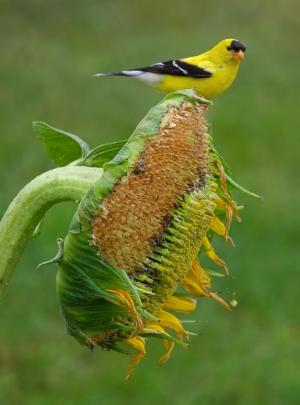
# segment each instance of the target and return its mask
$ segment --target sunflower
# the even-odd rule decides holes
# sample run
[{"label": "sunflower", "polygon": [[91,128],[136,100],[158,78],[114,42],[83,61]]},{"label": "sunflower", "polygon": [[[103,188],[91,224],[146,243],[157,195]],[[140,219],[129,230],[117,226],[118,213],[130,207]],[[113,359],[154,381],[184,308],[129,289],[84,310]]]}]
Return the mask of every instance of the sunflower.
[{"label": "sunflower", "polygon": [[195,310],[198,297],[211,298],[229,309],[230,305],[212,289],[211,273],[201,265],[199,256],[205,255],[217,265],[224,274],[228,274],[227,266],[214,250],[212,240],[215,234],[232,243],[229,233],[232,218],[239,220],[237,204],[233,200],[228,187],[228,171],[223,160],[215,150],[205,115],[208,103],[191,91],[183,91],[170,94],[147,114],[123,147],[111,161],[104,163],[102,176],[92,187],[80,204],[64,242],[64,251],[57,276],[57,291],[68,332],[81,343],[91,348],[98,346],[106,350],[114,350],[127,353],[129,346],[137,351],[127,370],[126,378],[130,377],[133,369],[145,355],[148,340],[153,337],[162,339],[167,350],[159,360],[160,365],[167,361],[176,344],[186,347],[191,333],[186,330],[183,323],[175,313],[187,314]]}]

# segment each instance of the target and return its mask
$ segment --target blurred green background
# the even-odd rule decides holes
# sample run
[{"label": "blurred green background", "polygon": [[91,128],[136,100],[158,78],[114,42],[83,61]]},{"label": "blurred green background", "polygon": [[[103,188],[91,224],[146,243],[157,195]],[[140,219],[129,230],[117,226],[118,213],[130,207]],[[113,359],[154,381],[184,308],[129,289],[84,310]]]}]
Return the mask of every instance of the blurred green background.
[{"label": "blurred green background", "polygon": [[196,329],[201,335],[192,338],[190,350],[177,349],[166,366],[158,367],[155,362],[163,350],[159,342],[149,345],[150,354],[135,371],[130,383],[123,380],[129,357],[98,350],[91,354],[66,335],[55,295],[55,267],[34,272],[36,265],[56,252],[56,238],[65,235],[74,208],[73,204],[65,204],[49,212],[40,237],[31,243],[20,263],[0,309],[0,404],[149,404],[155,401],[164,404],[300,404],[300,334],[299,315],[300,263],[299,242],[300,236],[299,123],[299,34],[299,3],[291,0],[241,2],[237,0],[218,1],[100,0],[82,1],[0,0],[0,215],[4,212],[11,199],[28,181],[51,166],[31,128],[31,120],[43,120],[55,126],[80,135],[92,145],[127,137],[150,107],[161,99],[162,95],[137,81],[120,78],[95,79],[91,75],[99,71],[133,67],[175,57],[187,56],[199,53],[226,37],[236,37],[248,45],[246,58],[236,82],[231,89],[217,99],[209,113],[217,146],[231,166],[237,181],[265,197],[262,202],[237,194],[236,199],[246,204],[242,224],[233,226],[232,235],[237,245],[236,250],[221,243],[218,252],[228,261],[232,277],[219,283],[222,291],[235,291],[239,306],[229,313],[216,303],[208,300],[200,301]]}]

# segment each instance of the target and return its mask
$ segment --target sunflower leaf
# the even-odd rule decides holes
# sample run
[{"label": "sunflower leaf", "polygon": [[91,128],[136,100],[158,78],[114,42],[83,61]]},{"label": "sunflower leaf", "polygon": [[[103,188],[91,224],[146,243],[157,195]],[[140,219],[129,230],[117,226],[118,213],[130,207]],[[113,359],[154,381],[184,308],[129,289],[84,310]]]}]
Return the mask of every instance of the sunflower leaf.
[{"label": "sunflower leaf", "polygon": [[113,159],[123,146],[126,144],[127,140],[123,140],[105,144],[98,146],[92,150],[77,163],[78,165],[82,166],[95,167],[99,167],[99,168],[103,167],[103,164]]},{"label": "sunflower leaf", "polygon": [[78,136],[53,127],[44,122],[40,121],[35,121],[37,122],[33,122],[33,128],[38,138],[43,142],[45,150],[47,154],[54,163],[56,167],[66,166],[72,162],[84,157],[90,152],[90,148],[88,144],[79,137]]}]

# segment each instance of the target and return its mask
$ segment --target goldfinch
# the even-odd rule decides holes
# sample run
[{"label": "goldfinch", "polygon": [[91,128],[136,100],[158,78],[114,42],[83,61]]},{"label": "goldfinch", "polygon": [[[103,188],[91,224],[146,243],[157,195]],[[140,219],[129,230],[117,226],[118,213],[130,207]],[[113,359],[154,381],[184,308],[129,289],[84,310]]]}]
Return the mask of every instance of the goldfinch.
[{"label": "goldfinch", "polygon": [[164,92],[170,92],[185,89],[193,89],[201,96],[207,99],[210,99],[224,92],[233,82],[237,75],[241,61],[243,60],[246,47],[243,43],[235,39],[224,39],[211,49],[197,56],[167,61],[154,64],[146,67],[124,70],[116,72],[99,73],[94,76],[124,76],[136,78],[143,81],[157,89]]}]

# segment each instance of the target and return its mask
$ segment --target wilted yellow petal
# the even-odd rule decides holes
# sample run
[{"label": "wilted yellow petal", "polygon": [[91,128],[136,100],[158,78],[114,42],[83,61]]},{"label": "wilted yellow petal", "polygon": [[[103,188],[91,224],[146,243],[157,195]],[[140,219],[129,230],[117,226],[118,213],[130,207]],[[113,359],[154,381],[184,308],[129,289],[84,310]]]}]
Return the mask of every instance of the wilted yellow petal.
[{"label": "wilted yellow petal", "polygon": [[153,323],[149,323],[148,325],[147,323],[144,329],[145,333],[150,332],[148,333],[157,332],[168,335],[168,334],[164,329],[163,327],[157,324]]},{"label": "wilted yellow petal", "polygon": [[216,254],[210,242],[206,236],[203,240],[203,245],[205,254],[217,265],[223,268],[224,270],[226,275],[228,275],[229,274],[228,269],[225,262]]},{"label": "wilted yellow petal", "polygon": [[[165,345],[167,349],[167,352],[160,358],[158,363],[161,365],[162,364],[166,362],[169,358],[173,350],[175,345],[174,342],[168,341],[170,340],[165,339],[164,342]],[[146,325],[145,330],[146,334],[148,331],[149,333],[154,332],[158,332],[163,334],[168,335],[168,334],[164,329],[163,327],[154,323],[152,323]]]},{"label": "wilted yellow petal", "polygon": [[145,345],[145,339],[141,337],[137,336],[127,339],[127,343],[133,347],[138,351],[136,355],[134,356],[127,369],[127,370],[125,378],[127,381],[131,376],[133,370],[146,354]]},{"label": "wilted yellow petal", "polygon": [[227,218],[227,223],[225,227],[224,223],[216,216],[212,219],[212,221],[209,228],[217,234],[224,237],[226,241],[227,241],[231,242],[234,247],[234,243],[232,239],[228,234],[229,229],[231,221],[232,215],[232,210],[230,206],[227,206],[226,209],[226,216],[227,214],[227,210],[230,210],[231,216],[230,218]]},{"label": "wilted yellow petal", "polygon": [[169,328],[175,330],[178,336],[182,336],[181,337],[185,335],[185,331],[182,324],[179,319],[172,314],[163,310],[160,310],[159,312],[155,314],[159,320],[159,324],[164,328]]},{"label": "wilted yellow petal", "polygon": [[170,310],[172,310],[184,313],[188,313],[194,311],[196,307],[196,300],[186,297],[170,296],[165,303],[164,302],[163,308]]},{"label": "wilted yellow petal", "polygon": [[227,210],[230,215],[230,218],[227,218],[227,223],[225,227],[224,223],[216,216],[214,217],[210,225],[210,229],[216,233],[217,234],[224,237],[226,241],[227,241],[231,242],[234,247],[234,243],[232,239],[228,234],[232,216],[232,210],[230,206],[226,206],[226,216],[227,214]]},{"label": "wilted yellow petal", "polygon": [[191,273],[188,273],[188,274],[183,281],[184,286],[186,289],[187,290],[194,295],[201,296],[208,296],[208,293],[207,293],[205,288],[203,288],[202,284],[191,275]]},{"label": "wilted yellow petal", "polygon": [[164,355],[160,358],[158,363],[161,365],[168,361],[173,350],[175,345],[174,342],[172,342],[168,340],[164,340],[164,343],[166,347],[167,351]]},{"label": "wilted yellow petal", "polygon": [[238,214],[237,207],[235,203],[232,198],[228,192],[227,188],[227,184],[225,172],[223,167],[220,163],[218,166],[218,167],[221,183],[221,188],[224,195],[228,203],[232,210],[232,213],[234,213],[235,217],[238,222],[242,221],[241,220]]},{"label": "wilted yellow petal", "polygon": [[[233,211],[232,206],[223,200],[224,199],[219,198],[216,203],[217,203],[217,206],[225,211],[226,217],[226,229],[225,236],[226,240],[228,239],[228,235],[230,228],[232,220],[233,215]],[[234,244],[231,238],[230,237],[230,241]]]},{"label": "wilted yellow petal", "polygon": [[212,219],[210,226],[211,229],[216,233],[221,236],[225,236],[226,232],[226,228],[222,221],[216,216]]},{"label": "wilted yellow petal", "polygon": [[185,288],[194,295],[205,296],[209,296],[209,291],[207,290],[211,285],[211,279],[209,275],[201,266],[198,259],[194,259],[193,263],[189,272],[183,281]]},{"label": "wilted yellow petal", "polygon": [[209,296],[213,299],[221,304],[227,309],[231,309],[231,306],[222,298],[215,293],[211,292],[209,292]]},{"label": "wilted yellow petal", "polygon": [[133,333],[133,334],[138,330],[143,330],[143,322],[140,316],[135,307],[135,304],[133,299],[128,291],[120,290],[119,290],[110,289],[106,290],[114,294],[129,311],[133,317],[136,323],[136,329]]},{"label": "wilted yellow petal", "polygon": [[210,289],[211,283],[211,279],[208,273],[202,268],[198,259],[194,259],[193,263],[190,271],[183,281],[185,288],[190,292],[195,295],[205,296],[210,297],[220,303],[229,310],[230,307],[225,300],[224,300],[216,294],[208,290]]},{"label": "wilted yellow petal", "polygon": [[127,341],[130,345],[140,352],[144,354],[146,354],[145,347],[145,340],[144,338],[139,336],[134,336],[136,337],[129,338]]}]

